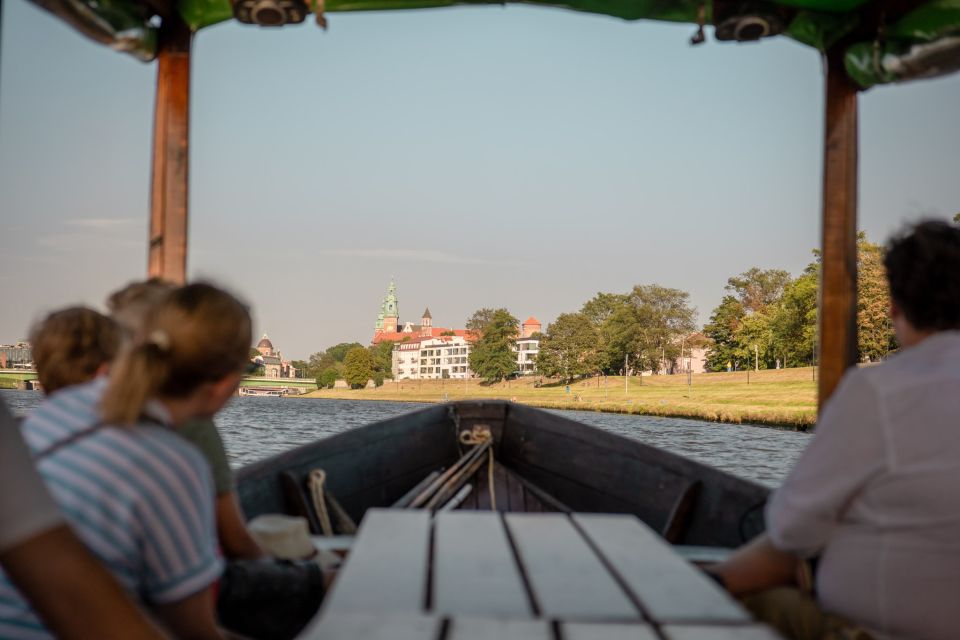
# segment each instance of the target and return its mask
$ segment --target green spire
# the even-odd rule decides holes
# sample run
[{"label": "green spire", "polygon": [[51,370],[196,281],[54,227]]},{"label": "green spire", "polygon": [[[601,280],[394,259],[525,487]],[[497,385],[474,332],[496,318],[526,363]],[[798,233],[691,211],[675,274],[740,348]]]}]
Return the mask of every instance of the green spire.
[{"label": "green spire", "polygon": [[382,308],[383,316],[397,318],[399,317],[399,308],[398,299],[396,293],[396,286],[392,276],[391,278],[387,295],[384,299]]}]

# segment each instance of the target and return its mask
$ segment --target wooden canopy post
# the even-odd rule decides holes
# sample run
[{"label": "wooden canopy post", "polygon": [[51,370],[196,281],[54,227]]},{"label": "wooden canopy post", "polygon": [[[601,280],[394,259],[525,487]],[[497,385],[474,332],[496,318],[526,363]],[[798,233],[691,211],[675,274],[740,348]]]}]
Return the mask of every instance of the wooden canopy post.
[{"label": "wooden canopy post", "polygon": [[189,105],[190,79],[190,60],[192,33],[187,25],[176,14],[163,20],[159,42],[153,147],[148,272],[150,277],[159,277],[175,283],[183,283],[186,279],[188,216]]},{"label": "wooden canopy post", "polygon": [[819,378],[818,403],[821,411],[847,369],[857,362],[857,204],[858,182],[858,89],[844,69],[843,47],[835,47],[825,55],[825,122],[822,222],[822,259],[819,314]]}]

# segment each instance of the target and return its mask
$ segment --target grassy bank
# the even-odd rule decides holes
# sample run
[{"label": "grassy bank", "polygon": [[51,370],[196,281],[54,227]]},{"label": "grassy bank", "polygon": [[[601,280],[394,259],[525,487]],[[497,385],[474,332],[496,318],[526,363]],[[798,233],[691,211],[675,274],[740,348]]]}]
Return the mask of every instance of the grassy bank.
[{"label": "grassy bank", "polygon": [[623,377],[593,378],[572,383],[568,394],[565,385],[545,382],[543,386],[535,386],[536,380],[528,378],[487,386],[476,380],[462,381],[387,381],[381,388],[353,390],[341,389],[316,391],[300,397],[421,402],[439,402],[469,399],[503,399],[545,408],[565,409],[693,418],[733,423],[756,423],[805,430],[814,423],[816,412],[816,386],[811,368],[750,372],[694,374],[688,388],[687,375],[658,376],[631,377],[626,384]]}]

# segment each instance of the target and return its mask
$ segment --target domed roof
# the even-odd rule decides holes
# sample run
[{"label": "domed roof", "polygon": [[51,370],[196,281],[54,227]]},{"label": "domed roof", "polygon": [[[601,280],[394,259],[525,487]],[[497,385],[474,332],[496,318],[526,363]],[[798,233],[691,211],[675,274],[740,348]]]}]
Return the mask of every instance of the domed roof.
[{"label": "domed roof", "polygon": [[273,349],[273,344],[265,333],[257,345],[257,348],[266,348]]}]

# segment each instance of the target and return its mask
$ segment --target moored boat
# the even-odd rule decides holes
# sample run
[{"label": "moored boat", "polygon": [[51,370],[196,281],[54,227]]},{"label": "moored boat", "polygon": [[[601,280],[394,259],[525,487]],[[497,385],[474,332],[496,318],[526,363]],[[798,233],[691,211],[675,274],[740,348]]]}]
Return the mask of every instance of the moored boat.
[{"label": "moored boat", "polygon": [[[434,406],[319,440],[244,467],[238,474],[238,492],[248,518],[271,512],[307,516],[315,533],[321,533],[325,509],[347,521],[359,522],[367,508],[391,506],[439,510],[451,508],[508,511],[567,511],[635,514],[674,544],[720,547],[734,547],[762,531],[767,488],[680,456],[543,410],[501,401],[468,401]],[[316,502],[315,471],[322,471],[325,500]]]}]

